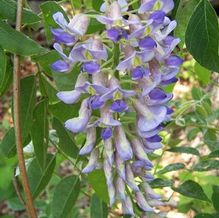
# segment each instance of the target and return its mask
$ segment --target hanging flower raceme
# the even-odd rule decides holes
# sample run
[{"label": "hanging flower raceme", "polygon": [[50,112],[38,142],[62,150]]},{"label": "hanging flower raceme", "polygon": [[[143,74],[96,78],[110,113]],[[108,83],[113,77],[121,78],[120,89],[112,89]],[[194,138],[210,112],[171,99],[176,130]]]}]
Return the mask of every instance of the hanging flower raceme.
[{"label": "hanging flower raceme", "polygon": [[[75,15],[70,22],[59,12],[53,15],[55,21],[61,28],[51,29],[55,40],[54,47],[62,58],[51,65],[53,70],[59,72],[70,72],[75,64],[82,66],[73,90],[57,92],[57,97],[66,104],[82,103],[77,116],[66,121],[65,126],[68,130],[74,133],[86,133],[86,140],[78,154],[88,156],[88,163],[81,171],[86,174],[100,168],[104,170],[109,196],[109,202],[112,207],[117,201],[121,203],[124,214],[135,215],[134,202],[145,213],[154,211],[154,207],[162,205],[161,196],[154,192],[150,185],[154,178],[151,172],[153,165],[149,158],[149,154],[162,147],[162,139],[159,134],[165,127],[164,123],[170,120],[173,111],[168,105],[174,94],[164,92],[166,86],[177,81],[176,76],[183,61],[172,52],[180,40],[170,35],[177,23],[169,19],[167,15],[173,8],[173,0],[142,0],[139,8],[135,14],[130,13],[128,9],[132,5],[123,0],[117,0],[111,4],[105,3],[100,7],[101,14],[95,18],[107,27],[100,35],[85,35],[89,24],[89,16],[84,14]],[[64,46],[72,46],[67,55],[68,48]],[[128,116],[135,114],[136,119]],[[118,59],[114,58],[119,54]],[[100,132],[100,139],[97,137]]]}]

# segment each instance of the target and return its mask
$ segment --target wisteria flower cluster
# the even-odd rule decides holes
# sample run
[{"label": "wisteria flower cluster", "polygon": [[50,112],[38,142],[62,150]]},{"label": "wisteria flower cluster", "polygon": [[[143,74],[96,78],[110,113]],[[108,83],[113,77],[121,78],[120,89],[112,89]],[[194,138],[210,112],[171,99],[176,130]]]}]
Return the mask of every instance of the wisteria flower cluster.
[{"label": "wisteria flower cluster", "polygon": [[[81,101],[81,105],[78,116],[66,121],[65,127],[73,133],[86,133],[86,141],[79,154],[88,156],[88,163],[81,172],[88,174],[101,166],[104,170],[108,189],[110,206],[114,206],[116,201],[121,202],[124,214],[134,215],[133,202],[144,212],[153,212],[156,206],[162,205],[161,196],[154,192],[149,183],[155,178],[150,172],[154,166],[147,155],[162,147],[162,139],[158,133],[164,129],[164,123],[170,120],[173,110],[166,105],[173,97],[172,93],[165,93],[164,87],[177,81],[176,76],[183,61],[172,52],[180,40],[170,35],[176,26],[176,21],[171,21],[167,15],[174,7],[173,0],[142,0],[138,10],[129,11],[130,4],[123,0],[105,2],[100,9],[100,14],[96,16],[97,21],[105,25],[105,31],[92,35],[85,35],[89,24],[89,15],[83,14],[77,14],[68,23],[61,12],[57,12],[53,17],[59,28],[52,29],[52,33],[56,42],[54,46],[61,58],[50,66],[56,72],[70,72],[76,63],[81,66],[81,71],[77,79],[74,89],[69,91],[60,91],[57,95],[60,100],[67,104],[73,104]],[[68,55],[63,51],[70,46],[70,51]],[[99,132],[102,140],[97,140]]]}]

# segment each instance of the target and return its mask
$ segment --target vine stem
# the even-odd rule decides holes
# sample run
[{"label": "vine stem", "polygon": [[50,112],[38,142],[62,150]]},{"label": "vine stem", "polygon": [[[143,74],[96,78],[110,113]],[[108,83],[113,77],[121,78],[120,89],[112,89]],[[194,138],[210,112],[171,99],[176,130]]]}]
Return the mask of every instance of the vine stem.
[{"label": "vine stem", "polygon": [[[14,55],[13,66],[13,74],[14,78],[13,83],[13,99],[14,123],[15,133],[18,162],[21,178],[22,184],[26,199],[25,206],[28,214],[30,218],[37,218],[37,214],[33,204],[33,200],[31,195],[30,188],[28,181],[24,158],[22,136],[21,130],[20,111],[20,58],[18,55]],[[21,31],[22,17],[23,8],[24,0],[18,0],[17,3],[17,8],[16,25],[16,29],[19,33]]]}]

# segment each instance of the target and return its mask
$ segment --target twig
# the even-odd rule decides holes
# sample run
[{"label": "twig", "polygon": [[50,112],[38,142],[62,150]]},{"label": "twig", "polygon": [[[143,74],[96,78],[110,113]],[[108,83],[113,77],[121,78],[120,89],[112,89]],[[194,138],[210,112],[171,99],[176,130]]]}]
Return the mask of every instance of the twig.
[{"label": "twig", "polygon": [[[14,117],[14,125],[15,131],[16,145],[18,161],[22,184],[26,198],[26,202],[25,206],[29,217],[33,218],[37,218],[37,216],[36,211],[34,207],[32,198],[28,181],[23,151],[22,138],[21,128],[20,115],[20,59],[18,55],[14,55],[13,66],[14,64],[13,75],[14,73],[13,89],[14,107],[13,105]],[[16,25],[16,29],[19,33],[21,31],[22,17],[23,5],[24,1],[22,0],[18,0],[17,3],[17,10]]]},{"label": "twig", "polygon": [[17,195],[21,203],[25,206],[25,201],[21,193],[21,192],[17,179],[17,178],[14,174],[13,181],[13,185],[15,189]]}]

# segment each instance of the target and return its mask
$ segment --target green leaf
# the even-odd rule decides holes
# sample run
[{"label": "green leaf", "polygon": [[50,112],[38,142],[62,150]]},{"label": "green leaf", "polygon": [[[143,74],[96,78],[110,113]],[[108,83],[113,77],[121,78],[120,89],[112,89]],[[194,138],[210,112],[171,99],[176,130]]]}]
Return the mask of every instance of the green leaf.
[{"label": "green leaf", "polygon": [[65,178],[56,186],[53,197],[52,204],[52,208],[53,218],[67,218],[73,207],[78,197],[80,189],[80,182],[78,177],[74,176],[70,176]]},{"label": "green leaf", "polygon": [[53,14],[55,14],[57,12],[61,12],[63,14],[67,21],[69,21],[69,20],[65,12],[62,8],[62,7],[57,4],[56,2],[52,1],[48,1],[43,3],[40,5],[41,11],[42,9],[44,24],[45,28],[45,32],[48,40],[50,41],[52,39],[51,28],[52,27],[58,27],[58,26],[55,22],[53,18]]},{"label": "green leaf", "polygon": [[[32,125],[33,117],[33,113],[36,100],[36,84],[35,77],[36,76],[32,75],[22,79],[20,84],[20,113],[21,125],[21,129],[23,140],[25,146],[29,141],[28,136]],[[13,128],[9,130],[9,131],[4,138],[2,144],[1,143],[1,148],[4,154],[5,154],[9,157],[13,157],[16,153],[16,148],[14,130]]]},{"label": "green leaf", "polygon": [[28,178],[33,198],[36,198],[45,188],[48,184],[52,176],[56,163],[56,159],[54,155],[48,154],[47,157],[46,164],[46,168],[42,170],[37,160],[38,159],[33,159],[33,160],[30,164],[29,168],[28,169]]},{"label": "green leaf", "polygon": [[211,150],[214,150],[218,148],[219,144],[218,140],[217,139],[217,135],[216,131],[212,129],[208,129],[205,134],[204,137],[204,141],[208,146]]},{"label": "green leaf", "polygon": [[215,11],[208,0],[201,0],[190,19],[186,32],[186,37],[185,37],[187,49],[188,49],[198,63],[204,67],[210,70],[219,72],[219,62],[218,49],[219,45],[218,41],[219,35],[218,19]]},{"label": "green leaf", "polygon": [[206,157],[211,158],[215,158],[219,157],[219,150],[216,150],[212,152]]},{"label": "green leaf", "polygon": [[0,21],[0,46],[4,49],[12,53],[14,53],[23,56],[27,56],[38,55],[46,52],[46,49],[45,49],[39,45],[34,41],[24,34],[20,32],[18,32],[11,27],[9,25],[2,21]]},{"label": "green leaf", "polygon": [[3,139],[0,145],[0,150],[5,156],[9,158],[15,156],[16,152],[15,135],[14,128],[11,128],[6,134]]},{"label": "green leaf", "polygon": [[23,138],[26,138],[31,129],[33,118],[33,113],[36,101],[36,83],[35,76],[33,75],[26,77],[21,80],[20,91],[20,101],[21,109],[20,107],[21,126]]},{"label": "green leaf", "polygon": [[198,128],[194,128],[190,130],[187,135],[188,140],[191,141],[194,139],[195,139],[195,138],[200,131],[200,129]]},{"label": "green leaf", "polygon": [[173,182],[169,180],[165,179],[158,178],[156,179],[151,182],[150,181],[150,186],[153,188],[158,188],[169,187],[173,185]]},{"label": "green leaf", "polygon": [[12,65],[6,55],[2,48],[0,46],[0,96],[4,95],[5,91],[6,92],[12,81],[13,75],[12,69]]},{"label": "green leaf", "polygon": [[51,50],[53,51],[50,51],[42,55],[33,57],[33,60],[39,64],[42,69],[43,72],[47,75],[52,76],[52,72],[53,72],[51,68],[51,64],[58,60],[59,58],[60,60],[60,56],[55,50]]},{"label": "green leaf", "polygon": [[201,161],[197,164],[194,166],[193,170],[196,171],[203,171],[218,170],[219,168],[219,160],[205,160]]},{"label": "green leaf", "polygon": [[92,5],[93,9],[97,10],[95,11],[100,11],[100,8],[104,1],[102,0],[92,0]]},{"label": "green leaf", "polygon": [[167,151],[177,153],[184,153],[191,154],[199,156],[200,155],[198,150],[194,148],[190,147],[174,147],[172,148],[167,150]]},{"label": "green leaf", "polygon": [[194,217],[195,218],[215,218],[210,214],[199,214]]},{"label": "green leaf", "polygon": [[82,4],[81,1],[82,0],[71,0],[71,3],[74,9],[80,9]]},{"label": "green leaf", "polygon": [[106,179],[103,170],[96,170],[92,172],[88,175],[88,181],[91,185],[95,191],[98,197],[106,203],[108,204],[109,200],[108,193],[107,185],[106,184]]},{"label": "green leaf", "polygon": [[200,82],[204,85],[208,85],[210,83],[211,77],[211,72],[207,69],[203,67],[197,62],[196,61],[194,68],[194,70],[197,75]]},{"label": "green leaf", "polygon": [[108,208],[106,204],[95,194],[94,193],[91,199],[90,214],[90,218],[107,218],[108,216]]},{"label": "green leaf", "polygon": [[67,120],[78,116],[78,111],[80,107],[80,103],[79,103],[72,105],[67,105],[62,102],[58,102],[58,103],[50,105],[49,106],[49,110],[54,116],[55,117],[59,120],[64,123]]},{"label": "green leaf", "polygon": [[72,137],[65,128],[63,124],[58,120],[55,117],[53,120],[53,127],[56,131],[59,138],[59,142],[58,144],[59,148],[69,156],[75,158],[78,156],[78,149]]},{"label": "green leaf", "polygon": [[187,180],[187,181],[180,185],[178,188],[172,187],[173,190],[187,197],[188,197],[205,201],[210,201],[204,192],[201,186],[197,183],[191,180]]},{"label": "green leaf", "polygon": [[219,212],[219,200],[218,202],[219,196],[219,186],[213,186],[213,190],[212,199],[213,204],[216,211]]},{"label": "green leaf", "polygon": [[56,90],[51,81],[49,81],[49,80],[46,76],[42,75],[40,75],[40,90],[43,96],[48,98],[49,99],[49,103],[57,103],[59,100],[56,95],[58,91]]},{"label": "green leaf", "polygon": [[104,25],[99,22],[94,18],[91,18],[90,21],[90,23],[88,27],[87,34],[90,34],[102,31],[105,29],[105,25]]},{"label": "green leaf", "polygon": [[73,89],[76,82],[78,76],[80,72],[80,66],[76,65],[75,65],[72,70],[71,72],[65,74],[61,73],[55,72],[52,73],[54,79],[57,87],[58,89],[64,91],[68,91]]},{"label": "green leaf", "polygon": [[177,22],[177,26],[174,32],[174,35],[179,38],[181,39],[180,45],[182,48],[185,42],[185,34],[190,18],[191,17],[195,7],[196,7],[200,0],[181,0],[178,7],[175,18]]},{"label": "green leaf", "polygon": [[47,104],[47,100],[45,99],[37,104],[34,111],[33,122],[33,124],[31,130],[31,136],[33,144],[36,157],[42,169],[44,169],[45,168],[47,151],[48,143],[48,136],[49,132],[48,127],[48,119]]},{"label": "green leaf", "polygon": [[163,169],[157,172],[157,174],[164,174],[168,172],[175,171],[182,169],[186,168],[185,167],[185,165],[181,163],[173,163],[175,164],[170,164]]},{"label": "green leaf", "polygon": [[[16,22],[17,4],[15,1],[11,0],[1,0],[0,3],[0,16],[5,19],[7,19],[12,22]],[[28,9],[24,8],[23,10],[22,17],[22,23],[25,24],[30,24],[38,22],[41,20],[39,16],[38,16],[32,11]]]}]

